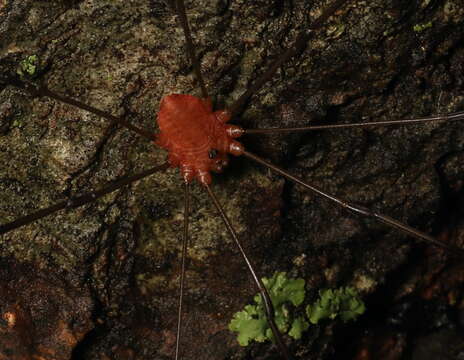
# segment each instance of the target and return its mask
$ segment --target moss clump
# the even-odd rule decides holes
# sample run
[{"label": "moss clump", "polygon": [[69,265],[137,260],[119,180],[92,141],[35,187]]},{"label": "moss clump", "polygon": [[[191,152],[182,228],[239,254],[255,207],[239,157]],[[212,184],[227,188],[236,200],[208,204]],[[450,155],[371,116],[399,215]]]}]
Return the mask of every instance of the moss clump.
[{"label": "moss clump", "polygon": [[351,287],[345,287],[347,288],[333,289],[335,290],[329,289],[323,290],[319,292],[320,297],[315,303],[306,307],[306,313],[310,322],[316,325],[320,320],[329,319],[335,320],[338,316],[343,322],[356,319],[357,317],[365,312],[365,305],[359,297],[359,295],[355,289]]},{"label": "moss clump", "polygon": [[19,65],[17,70],[17,74],[22,78],[30,77],[34,77],[37,73],[38,66],[39,60],[37,55],[30,55],[21,61]]},{"label": "moss clump", "polygon": [[424,30],[432,27],[432,22],[427,22],[429,23],[419,24],[414,25],[413,30],[416,32],[420,32],[424,31]]},{"label": "moss clump", "polygon": [[[301,305],[304,300],[305,294],[305,281],[302,279],[288,279],[285,272],[276,272],[270,279],[264,278],[262,280],[271,298],[274,308],[276,325],[282,333],[287,333],[295,339],[299,339],[303,331],[307,329],[309,325],[303,317],[293,315],[295,307]],[[244,310],[237,312],[234,316],[229,325],[230,330],[238,333],[238,341],[241,346],[246,346],[252,341],[262,342],[273,339],[272,332],[268,325],[263,303],[262,299],[260,295],[254,297],[254,304],[245,306]]]},{"label": "moss clump", "polygon": [[[270,279],[262,278],[263,282],[270,295],[274,308],[275,322],[281,333],[286,334],[295,339],[300,339],[303,332],[309,328],[309,322],[316,325],[320,320],[340,318],[344,322],[355,319],[365,311],[365,306],[356,290],[351,287],[336,289],[328,289],[320,291],[318,300],[312,304],[306,306],[307,319],[304,315],[298,315],[302,312],[298,309],[305,299],[305,282],[302,278],[294,279],[287,278],[286,272],[276,272]],[[253,341],[262,342],[273,339],[272,330],[269,328],[261,295],[255,295],[253,304],[246,305],[243,310],[236,313],[229,324],[229,330],[238,333],[237,340],[241,346],[247,346]]]}]

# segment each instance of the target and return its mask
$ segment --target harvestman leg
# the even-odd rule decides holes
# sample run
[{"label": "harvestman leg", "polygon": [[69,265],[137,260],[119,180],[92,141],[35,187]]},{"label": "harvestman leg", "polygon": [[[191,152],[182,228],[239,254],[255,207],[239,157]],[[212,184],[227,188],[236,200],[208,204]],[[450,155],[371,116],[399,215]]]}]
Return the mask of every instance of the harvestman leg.
[{"label": "harvestman leg", "polygon": [[[425,241],[448,250],[452,255],[464,257],[464,250],[447,244],[431,236],[408,225],[383,214],[378,213],[360,205],[350,203],[344,200],[328,194],[321,190],[288,173],[283,169],[276,166],[255,155],[245,151],[243,155],[264,166],[315,193],[327,199],[352,212],[363,216],[372,218],[389,226],[405,233],[420,240]],[[464,111],[454,113],[423,118],[406,119],[393,121],[366,122],[349,124],[317,125],[313,126],[289,128],[246,129],[243,134],[265,134],[295,132],[301,132],[315,130],[323,130],[347,128],[358,128],[374,126],[415,125],[413,124],[441,121],[455,121],[464,120]]]},{"label": "harvestman leg", "polygon": [[183,227],[182,248],[181,265],[181,269],[179,285],[179,296],[177,326],[176,336],[176,340],[175,359],[178,360],[180,353],[180,342],[181,336],[182,322],[183,308],[182,310],[185,281],[186,260],[188,244],[189,237],[188,228],[189,221],[190,203],[190,186],[188,182],[184,182],[184,223]]},{"label": "harvestman leg", "polygon": [[25,90],[30,93],[34,97],[48,97],[79,108],[104,118],[113,123],[116,123],[134,132],[147,139],[152,141],[155,139],[154,132],[145,129],[141,129],[128,122],[124,118],[115,116],[99,109],[86,104],[74,99],[54,92],[50,90],[44,85],[42,84],[37,87],[31,84],[23,82],[17,79],[9,80],[9,85]]},{"label": "harvestman leg", "polygon": [[430,117],[407,119],[388,121],[364,122],[359,123],[343,124],[319,125],[315,125],[303,127],[277,128],[247,129],[243,129],[243,134],[268,134],[277,133],[300,132],[319,130],[344,129],[349,128],[359,128],[379,126],[412,125],[422,123],[444,121],[453,121],[464,120],[464,111],[463,111],[443,115],[439,115]]},{"label": "harvestman leg", "polygon": [[275,337],[279,350],[286,360],[291,360],[293,358],[283,340],[274,318],[274,309],[268,292],[261,279],[257,274],[249,258],[239,240],[235,230],[229,220],[217,198],[209,186],[205,184],[205,187],[214,205],[221,217],[229,233],[233,239],[242,257],[246,263],[248,271],[252,275],[254,283],[257,285],[262,298],[265,309],[268,322],[271,329]]},{"label": "harvestman leg", "polygon": [[[119,189],[124,186],[148,176],[156,172],[166,170],[170,165],[166,163],[161,165],[156,166],[141,173],[133,175],[129,175],[118,180],[110,183],[96,191],[73,197],[67,200],[59,202],[46,208],[44,208],[8,223],[0,225],[0,234],[4,233],[28,224],[63,209],[73,209],[96,200],[96,199]],[[9,80],[9,85],[25,90],[35,97],[43,97],[45,96],[82,109],[120,125],[138,134],[144,138],[153,141],[155,137],[153,132],[148,130],[139,128],[133,125],[121,117],[117,117],[113,115],[69,97],[54,92],[50,90],[43,84],[37,86],[15,79]]]},{"label": "harvestman leg", "polygon": [[73,209],[94,201],[99,198],[134,182],[142,179],[157,172],[167,170],[170,164],[166,163],[154,167],[138,174],[124,177],[114,182],[110,183],[98,190],[78,196],[72,197],[70,199],[59,202],[49,207],[44,208],[11,222],[0,225],[0,234],[6,233],[13,230],[31,223],[42,218],[64,209]]},{"label": "harvestman leg", "polygon": [[187,50],[189,56],[193,66],[196,77],[199,82],[202,96],[205,99],[209,98],[204,79],[201,73],[201,67],[195,52],[195,50],[186,12],[184,2],[183,0],[176,0],[174,5],[178,16],[180,24],[183,30],[186,42]]},{"label": "harvestman leg", "polygon": [[319,195],[354,213],[359,214],[363,216],[372,218],[389,226],[405,233],[420,240],[426,241],[432,244],[443,248],[449,251],[453,255],[457,255],[460,257],[464,257],[464,250],[450,245],[438,240],[433,237],[406,224],[396,220],[388,216],[378,213],[360,205],[354,204],[329,194],[319,189],[292,175],[281,168],[272,164],[257,156],[244,150],[243,155],[248,158],[256,162],[261,164],[285,177],[293,182],[302,186],[314,193]]},{"label": "harvestman leg", "polygon": [[246,104],[253,95],[258,92],[263,85],[273,77],[273,76],[280,67],[294,56],[303,51],[311,37],[313,32],[321,28],[329,17],[346,3],[352,0],[336,0],[327,8],[324,11],[319,17],[312,22],[309,28],[302,31],[298,34],[294,42],[282,55],[278,57],[260,77],[227,109],[232,118],[240,114]]},{"label": "harvestman leg", "polygon": [[[102,196],[117,190],[122,187],[152,174],[158,171],[166,170],[169,166],[166,162],[165,164],[157,166],[138,174],[133,175],[129,175],[107,185],[96,191],[75,197],[55,204],[49,207],[41,209],[18,219],[12,222],[0,225],[0,234],[7,232],[25,225],[63,209],[73,209],[93,201]],[[116,123],[136,133],[146,139],[153,141],[155,138],[153,131],[139,128],[130,123],[122,117],[118,117],[69,97],[54,92],[48,89],[46,85],[41,84],[37,86],[33,84],[16,79],[9,79],[8,84],[28,92],[34,97],[48,97],[66,104],[68,104],[87,111],[110,121],[110,123]]]}]

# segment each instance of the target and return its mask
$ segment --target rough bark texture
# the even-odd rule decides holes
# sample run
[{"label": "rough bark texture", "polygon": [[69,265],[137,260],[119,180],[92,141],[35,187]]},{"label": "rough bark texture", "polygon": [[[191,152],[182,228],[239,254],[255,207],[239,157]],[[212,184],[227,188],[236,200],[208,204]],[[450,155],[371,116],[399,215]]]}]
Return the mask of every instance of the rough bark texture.
[{"label": "rough bark texture", "polygon": [[[142,128],[155,129],[155,119],[161,97],[171,93],[199,93],[186,53],[182,33],[170,8],[158,0],[116,0],[56,1],[0,0],[0,222],[7,222],[72,195],[101,187],[104,183],[162,162],[167,155],[145,140],[85,111],[47,99],[35,99],[8,84],[22,58],[37,54],[41,64],[36,78],[53,90],[118,115],[122,115]],[[0,296],[0,359],[172,359],[175,341],[176,308],[183,198],[180,177],[175,169],[153,176],[76,211],[64,211],[0,237],[0,267],[20,270],[0,272],[0,291],[8,291],[9,296]],[[308,285],[307,302],[314,301],[320,288],[354,285],[367,300],[368,313],[349,329],[335,322],[312,327],[301,341],[287,341],[297,359],[342,359],[459,358],[459,313],[464,312],[462,286],[464,269],[439,249],[422,245],[395,231],[352,215],[242,159],[236,159],[225,174],[215,178],[215,189],[261,275],[270,276],[277,269],[305,279]],[[284,66],[251,101],[235,122],[245,127],[300,126],[315,122],[335,123],[408,118],[463,110],[464,102],[464,11],[460,0],[384,1],[352,1],[337,12],[320,32],[316,33],[304,52]],[[464,125],[458,122],[361,130],[329,131],[301,135],[251,136],[242,139],[246,147],[333,194],[368,206],[463,247],[463,208]],[[207,85],[216,105],[230,104],[329,3],[325,1],[283,1],[209,0],[185,2]],[[206,194],[198,187],[194,188],[183,348],[183,359],[278,359],[270,343],[241,348],[226,327],[234,313],[250,302],[256,290]],[[20,288],[24,271],[43,297],[43,306]],[[38,316],[39,309],[48,312],[52,303],[67,321],[57,322],[55,316]],[[32,324],[19,330],[9,320],[13,311]],[[340,345],[340,333],[349,334],[353,346],[349,349]],[[55,341],[64,330],[70,336],[66,347]],[[80,296],[73,311],[66,295]],[[25,340],[5,341],[15,331]],[[15,309],[12,304],[15,297],[21,298]]]}]

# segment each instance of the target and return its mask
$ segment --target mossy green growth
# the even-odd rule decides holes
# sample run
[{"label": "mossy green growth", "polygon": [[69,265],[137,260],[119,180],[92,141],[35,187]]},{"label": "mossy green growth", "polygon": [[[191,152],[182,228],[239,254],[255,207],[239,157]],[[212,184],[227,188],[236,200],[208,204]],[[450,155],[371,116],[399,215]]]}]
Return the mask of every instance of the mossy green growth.
[{"label": "mossy green growth", "polygon": [[416,32],[421,32],[428,28],[431,28],[432,26],[432,22],[428,22],[428,23],[421,24],[417,24],[413,26],[413,30]]},{"label": "mossy green growth", "polygon": [[30,55],[25,58],[25,59],[21,61],[18,67],[17,72],[18,75],[23,78],[26,77],[32,77],[36,74],[38,66],[39,60],[37,55]]},{"label": "mossy green growth", "polygon": [[[295,339],[300,339],[303,332],[307,330],[310,322],[316,325],[320,320],[340,318],[344,322],[355,319],[365,311],[365,306],[356,290],[350,287],[324,290],[319,293],[320,297],[314,304],[306,306],[306,314],[308,318],[300,315],[298,307],[303,303],[305,296],[305,282],[302,278],[295,279],[287,278],[286,272],[276,272],[270,279],[264,278],[262,280],[271,298],[274,308],[275,323],[282,334],[287,334]],[[273,339],[272,330],[269,328],[262,299],[259,294],[254,297],[254,304],[245,305],[244,310],[237,312],[229,324],[229,330],[238,333],[237,340],[241,346],[247,346],[253,341],[262,342]]]},{"label": "mossy green growth", "polygon": [[[309,324],[303,317],[294,315],[295,307],[301,305],[304,300],[305,294],[305,281],[302,279],[288,279],[285,272],[276,272],[270,279],[264,278],[262,280],[268,292],[274,307],[275,314],[275,322],[281,333],[286,333],[295,339],[301,338],[301,333],[308,328]],[[254,304],[245,306],[244,310],[236,313],[229,324],[229,329],[234,332],[238,333],[237,339],[241,346],[246,346],[252,341],[262,342],[273,339],[272,330],[269,328],[262,299],[260,295],[254,296]]]},{"label": "mossy green growth", "polygon": [[319,292],[320,297],[315,303],[306,307],[306,312],[309,320],[312,324],[316,324],[320,321],[326,319],[334,319],[338,317],[344,322],[356,319],[357,317],[365,312],[365,306],[363,302],[359,297],[359,295],[355,289],[351,287],[345,287],[347,288],[334,289],[336,290],[328,289]]}]

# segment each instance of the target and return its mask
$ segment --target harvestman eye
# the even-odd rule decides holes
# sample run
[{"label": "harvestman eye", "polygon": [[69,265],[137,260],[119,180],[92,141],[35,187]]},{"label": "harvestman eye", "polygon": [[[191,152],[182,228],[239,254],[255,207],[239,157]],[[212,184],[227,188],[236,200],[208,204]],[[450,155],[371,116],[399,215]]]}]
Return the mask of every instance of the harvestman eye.
[{"label": "harvestman eye", "polygon": [[[406,235],[404,241],[414,239],[433,245],[429,248],[442,256],[449,255],[461,259],[463,250],[444,236],[433,236],[416,228],[427,228],[416,222],[414,227],[382,213],[381,207],[374,206],[372,209],[365,204],[371,204],[372,201],[366,193],[367,201],[358,201],[349,191],[335,191],[332,185],[326,187],[333,189],[330,193],[325,192],[324,182],[319,186],[320,181],[317,181],[318,186],[312,186],[311,177],[300,171],[297,177],[287,170],[287,167],[298,170],[300,166],[302,169],[312,168],[306,165],[304,157],[299,155],[292,160],[293,164],[285,164],[285,167],[277,166],[265,159],[271,154],[256,155],[247,148],[254,141],[259,142],[265,134],[286,134],[286,133],[298,134],[317,130],[333,131],[334,129],[361,128],[362,130],[381,126],[397,127],[399,124],[405,127],[416,124],[429,125],[436,122],[446,122],[449,125],[464,119],[464,113],[461,111],[447,114],[440,114],[433,117],[413,118],[401,121],[383,120],[340,124],[330,124],[308,126],[302,119],[300,123],[291,123],[289,127],[281,127],[282,125],[277,122],[273,123],[278,125],[266,126],[260,124],[267,119],[258,119],[256,128],[242,127],[230,124],[236,121],[246,124],[246,115],[243,120],[241,117],[248,106],[261,101],[266,102],[273,96],[265,97],[259,91],[268,82],[278,82],[279,84],[273,83],[274,87],[278,86],[287,74],[275,74],[280,67],[285,72],[286,66],[289,66],[289,73],[293,71],[294,66],[306,66],[297,60],[312,56],[312,52],[301,53],[308,46],[313,44],[316,50],[323,52],[324,49],[318,48],[321,44],[315,39],[315,31],[322,27],[329,17],[337,12],[347,11],[351,8],[344,3],[354,3],[354,1],[335,0],[327,5],[326,10],[320,11],[308,28],[303,26],[299,27],[304,30],[293,29],[297,34],[293,43],[288,44],[290,39],[284,38],[275,41],[285,43],[289,50],[285,51],[281,49],[276,52],[279,54],[274,56],[268,55],[269,61],[264,61],[263,63],[270,63],[267,71],[260,71],[263,75],[258,76],[250,83],[245,92],[233,101],[232,99],[226,108],[217,109],[213,107],[210,100],[212,90],[216,85],[205,80],[202,75],[202,68],[197,60],[196,47],[191,36],[183,1],[167,2],[172,5],[172,9],[159,9],[157,3],[153,11],[154,16],[169,16],[166,13],[171,10],[179,18],[180,24],[186,37],[187,53],[192,65],[192,70],[200,87],[195,96],[186,94],[165,94],[161,102],[156,124],[160,127],[160,132],[155,137],[152,127],[153,115],[151,115],[150,122],[142,124],[131,116],[131,107],[142,97],[144,91],[147,91],[160,79],[157,78],[155,80],[142,77],[130,83],[131,90],[124,107],[127,116],[116,116],[100,109],[99,106],[86,105],[84,102],[74,99],[71,95],[48,87],[47,81],[54,79],[44,75],[34,86],[23,79],[14,76],[8,79],[8,84],[20,90],[14,90],[22,94],[29,94],[46,104],[46,98],[56,100],[56,104],[62,103],[74,106],[86,113],[97,115],[103,119],[109,120],[110,126],[104,132],[105,136],[98,140],[93,140],[98,151],[95,151],[96,162],[106,162],[117,168],[119,164],[112,163],[105,150],[109,143],[119,142],[126,133],[117,127],[124,127],[140,137],[142,143],[145,139],[151,142],[155,141],[156,145],[168,151],[166,162],[155,163],[145,170],[136,172],[135,175],[113,176],[113,181],[105,185],[95,186],[92,176],[86,177],[88,171],[92,173],[93,164],[72,168],[72,164],[66,162],[66,159],[60,162],[62,160],[59,156],[53,158],[54,166],[70,167],[64,172],[63,178],[57,178],[55,182],[61,186],[59,195],[64,193],[69,197],[56,202],[49,201],[45,207],[40,209],[33,205],[30,210],[26,205],[27,211],[26,214],[16,210],[17,216],[12,216],[9,212],[7,222],[2,219],[0,224],[0,234],[6,234],[7,242],[14,241],[16,237],[22,237],[21,228],[24,227],[26,233],[30,227],[35,234],[30,241],[33,245],[36,238],[41,239],[41,233],[47,233],[44,239],[56,237],[62,252],[65,252],[72,259],[73,253],[62,246],[60,242],[61,238],[52,230],[49,235],[47,230],[53,229],[46,221],[54,222],[53,216],[59,216],[57,220],[75,211],[80,211],[75,209],[87,204],[91,204],[96,199],[99,199],[117,190],[126,188],[129,185],[152,175],[154,184],[152,187],[163,186],[163,181],[156,183],[158,177],[163,177],[163,172],[170,168],[177,168],[181,175],[179,178],[179,183],[183,183],[183,191],[177,190],[178,196],[183,197],[182,208],[183,208],[181,265],[174,265],[172,253],[170,261],[163,264],[165,268],[179,267],[179,298],[175,325],[173,321],[167,321],[168,325],[161,325],[152,318],[146,319],[139,314],[134,315],[132,323],[143,323],[137,334],[143,336],[135,337],[138,342],[151,341],[151,337],[163,339],[157,342],[156,355],[159,351],[163,357],[167,353],[178,359],[189,356],[191,353],[194,358],[198,352],[206,354],[204,348],[196,349],[197,344],[195,341],[188,341],[192,333],[199,333],[199,338],[203,339],[201,334],[210,331],[207,324],[211,324],[210,317],[224,317],[223,312],[229,311],[229,306],[236,306],[232,301],[228,303],[225,299],[232,296],[235,290],[229,290],[221,301],[227,305],[220,308],[214,315],[197,316],[193,305],[197,299],[191,296],[198,296],[198,289],[193,289],[190,281],[196,281],[196,285],[201,281],[193,279],[197,273],[195,271],[188,272],[187,252],[188,253],[189,238],[203,236],[200,232],[189,230],[189,225],[194,220],[188,217],[196,217],[196,220],[205,214],[198,216],[196,211],[199,205],[191,201],[191,186],[197,186],[202,191],[205,198],[210,197],[212,209],[208,216],[213,217],[213,211],[217,211],[236,249],[235,254],[228,250],[228,245],[221,246],[231,258],[225,258],[222,252],[217,256],[219,260],[215,260],[217,263],[227,264],[224,279],[245,278],[246,271],[252,280],[249,281],[254,284],[254,290],[261,294],[271,330],[275,339],[275,345],[269,345],[278,349],[283,359],[293,359],[298,352],[285,334],[281,334],[273,318],[273,306],[260,278],[265,275],[266,261],[259,260],[254,264],[255,253],[253,244],[268,241],[269,233],[262,237],[256,236],[259,230],[256,228],[256,222],[262,221],[262,218],[270,213],[279,213],[282,210],[279,207],[274,208],[272,203],[276,196],[272,194],[273,188],[267,189],[261,201],[249,200],[251,205],[256,206],[256,212],[250,211],[250,219],[248,220],[252,225],[248,227],[249,230],[238,234],[235,223],[237,220],[233,214],[228,215],[222,203],[228,202],[227,210],[237,200],[219,198],[215,195],[215,182],[210,172],[221,171],[228,163],[227,156],[233,159],[235,156],[245,157],[244,162],[249,160],[259,166],[262,166],[287,179],[287,184],[295,184],[295,190],[292,189],[289,194],[295,198],[308,196],[307,203],[319,202],[315,201],[311,194],[319,195],[328,204],[339,206],[344,213],[353,213],[353,218],[360,219],[362,223],[365,219],[378,222],[381,230],[389,227]],[[117,226],[112,223],[112,218],[117,216],[117,210],[105,212],[105,215],[97,219],[100,226],[96,232],[102,235],[98,239],[102,241],[114,242],[114,259],[101,249],[104,248],[102,243],[89,244],[88,243],[79,244],[75,247],[86,247],[86,251],[93,252],[88,259],[98,258],[99,260],[91,267],[106,269],[107,283],[112,281],[111,272],[117,273],[124,267],[123,262],[114,259],[122,259],[130,256],[125,252],[121,243],[130,243],[130,232],[137,225],[127,225],[127,229],[124,226],[125,223],[131,223],[122,221]],[[339,243],[327,243],[325,247],[322,240],[320,244],[316,239],[318,230],[321,234],[332,231],[330,229],[322,229],[308,225],[311,234],[300,234],[301,237],[312,236],[297,245],[291,241],[291,237],[284,237],[279,244],[270,245],[264,249],[276,250],[276,253],[283,250],[277,250],[300,246],[299,253],[303,252],[306,257],[308,253],[313,263],[304,266],[317,268],[318,274],[331,274],[327,278],[345,277],[349,275],[337,274],[337,267],[348,267],[343,261],[350,262],[362,261],[343,256],[333,258],[343,260],[341,265],[333,263],[336,261],[324,258],[330,258],[330,254],[344,251],[338,250]],[[56,152],[60,155],[72,153],[72,147],[69,146],[76,135],[82,136],[82,141],[92,141],[93,132],[84,127],[89,123],[89,120],[78,122],[86,130],[79,133],[78,131],[70,131],[65,133],[59,144],[64,148]],[[55,144],[45,149],[42,154],[40,148],[33,141],[36,137],[44,137],[44,142],[50,141],[46,132],[37,136],[29,133],[28,124],[17,127],[13,132],[16,137],[18,133],[23,134],[27,140],[27,136],[30,136],[31,144],[37,147],[39,153],[38,158],[48,158],[53,152]],[[340,112],[339,121],[350,111],[350,102],[359,102],[360,95],[353,96],[351,100],[344,102],[339,100],[340,96],[333,95],[332,113]],[[102,291],[98,300],[109,313],[116,312],[112,307],[115,298],[124,298],[125,296],[117,293],[115,297],[111,292]],[[125,347],[123,343],[111,347],[118,356],[138,356],[139,348],[134,350],[130,346]],[[161,216],[163,207],[167,207],[166,214],[175,211],[166,204],[166,199],[159,199],[152,207],[155,209],[154,217]],[[82,223],[69,231],[69,235],[84,234],[86,231],[91,232],[91,223]],[[148,220],[140,219],[142,216],[132,222],[141,226],[143,231],[150,233],[146,237],[154,237],[154,230],[147,231],[150,228]],[[6,177],[2,178],[5,184],[11,181],[10,176],[15,172],[23,172],[22,165],[17,166],[13,171],[9,168]],[[116,194],[114,203],[106,203],[103,201],[93,207],[111,207],[118,202],[124,202]],[[209,61],[214,62],[215,55],[203,50],[201,52],[205,64]],[[316,85],[306,84],[302,88],[298,88],[301,84],[289,84],[293,92],[297,93],[306,87],[316,86],[315,93],[318,89]],[[336,31],[330,31],[330,33],[336,33],[333,42],[337,44],[337,36],[343,33],[343,26],[339,24]],[[165,229],[169,227],[166,223],[178,223],[179,219],[167,221],[161,218],[162,225],[156,225]],[[364,285],[369,282],[368,274],[356,274],[358,283],[361,283],[360,278],[364,279]],[[160,275],[156,272],[153,278],[145,279],[147,284],[156,283],[155,288]],[[198,309],[207,307],[205,304],[211,301],[211,296],[201,299]],[[121,191],[122,196],[127,198],[122,199],[129,202],[134,200],[131,198],[131,191]],[[297,102],[288,101],[295,109],[293,114],[299,114],[302,118],[304,115],[296,105]],[[142,30],[138,29],[134,33],[138,35],[144,31],[150,31],[150,26],[157,27],[152,24]],[[55,125],[46,125],[40,122],[38,128],[53,129]],[[132,57],[137,51],[146,51],[146,54],[157,53],[144,48],[130,53]],[[258,41],[260,34],[257,39],[244,39],[243,43],[251,44]],[[246,198],[249,194],[241,191],[234,194],[238,194],[238,201],[241,197]],[[375,63],[378,54],[374,54],[366,64]],[[148,297],[143,293],[145,290],[151,297],[150,290],[143,289],[142,296],[137,296],[141,302],[143,297]],[[99,278],[95,280],[95,289],[99,289],[100,282],[104,282]],[[160,60],[164,60],[170,56],[157,49],[163,56],[160,56]],[[317,276],[311,275],[309,278],[313,281],[313,284],[318,283]],[[43,43],[48,43],[52,37],[49,34],[44,38],[49,40],[42,40]],[[365,241],[357,241],[359,247],[367,246]],[[36,228],[34,222],[43,218],[45,219]],[[315,135],[315,142],[321,139],[323,133]],[[392,161],[386,152],[385,162],[387,164]],[[389,37],[390,31],[383,31],[382,37]],[[74,120],[71,116],[68,126],[73,127]],[[95,178],[105,177],[97,170]],[[220,334],[225,325],[218,331],[217,329],[211,331],[217,331],[212,335]],[[284,101],[291,96],[285,93],[281,100]],[[248,181],[258,184],[260,181],[252,178]],[[174,276],[171,272],[168,277],[170,284]],[[213,269],[207,271],[220,273],[221,269]],[[356,181],[356,170],[353,170],[353,182]],[[141,234],[138,242],[143,243],[145,239]],[[370,269],[375,268],[376,259],[369,259],[374,264]],[[153,260],[147,261],[145,258],[142,266],[145,266]],[[401,183],[401,179],[398,180],[400,186],[410,185],[408,183]],[[293,271],[298,273],[304,271],[296,267]],[[62,116],[60,119],[65,123],[68,116]],[[150,303],[146,310],[157,307]],[[304,154],[308,147],[306,144],[302,146]],[[386,188],[379,192],[387,193],[391,190]],[[298,210],[293,216],[295,218],[301,215]],[[285,226],[288,227],[292,220],[286,220]],[[110,261],[116,261],[115,271]],[[248,292],[246,296],[253,297],[253,291]],[[112,82],[108,75],[103,81]],[[110,324],[113,321],[111,313],[108,317]],[[69,223],[64,226],[63,232],[66,233],[66,227],[70,227]],[[46,108],[41,110],[44,113],[52,111]],[[73,190],[82,188],[87,190],[82,192]],[[6,210],[14,213],[16,211],[10,207]],[[90,267],[84,260],[82,267]],[[354,38],[352,46],[354,49],[357,45]],[[386,87],[395,87],[394,81]],[[288,205],[288,211],[293,211],[292,205]],[[290,263],[297,261],[295,259],[286,259]],[[87,338],[86,342],[99,341]],[[169,316],[164,314],[159,316],[166,319]],[[95,75],[90,76],[94,85]],[[363,82],[361,78],[355,78],[355,81]],[[116,148],[123,153],[127,149]],[[140,350],[140,353],[149,353],[150,351]],[[342,92],[343,89],[336,88],[333,90]],[[372,137],[378,136],[374,131],[371,134]],[[24,248],[32,245],[24,244],[21,245]],[[272,89],[265,90],[273,95]],[[380,102],[376,95],[371,97]],[[359,147],[368,146],[362,142]],[[93,274],[88,268],[86,274]],[[206,29],[196,29],[200,33]],[[290,122],[299,117],[293,116]],[[322,267],[329,266],[327,270],[323,270]],[[78,25],[72,26],[79,31]],[[143,334],[150,333],[145,339]],[[123,59],[127,55],[119,54]],[[16,130],[24,128],[22,133]],[[205,9],[206,14],[212,9]],[[372,68],[365,73],[372,73]],[[227,6],[235,6],[233,2]],[[313,8],[305,8],[309,12]],[[303,84],[307,79],[300,80]],[[308,214],[304,213],[301,217],[305,217]],[[343,194],[343,196],[333,195],[333,194]],[[247,235],[247,232],[252,233],[252,236]],[[199,262],[196,257],[193,262]],[[103,23],[109,19],[102,19]],[[394,98],[401,99],[401,95]],[[0,333],[3,331],[0,324]],[[237,76],[233,70],[232,75]],[[340,163],[335,164],[341,168]],[[328,178],[327,183],[332,184]],[[185,303],[189,305],[186,310]],[[226,39],[228,34],[223,34]],[[133,338],[132,335],[125,339]],[[161,94],[155,94],[160,98]],[[387,132],[384,135],[392,135]],[[280,192],[276,198],[280,198]],[[411,204],[405,204],[405,208]],[[206,287],[208,284],[200,284]],[[164,300],[158,300],[158,304]],[[123,334],[126,328],[121,330]],[[418,77],[420,72],[416,71]],[[381,233],[386,230],[377,231]],[[0,357],[2,355],[0,346]],[[53,49],[53,42],[50,48]],[[63,105],[53,105],[58,107]],[[16,192],[12,192],[14,197]],[[221,278],[221,274],[216,277]],[[173,306],[170,307],[172,313]],[[208,343],[209,339],[203,343]],[[356,243],[357,239],[352,240]],[[150,239],[154,241],[159,239]],[[194,247],[192,252],[196,251]],[[237,264],[240,262],[240,268]]]},{"label": "harvestman eye", "polygon": [[208,154],[210,159],[214,159],[217,155],[218,153],[218,151],[214,149],[210,149]]}]

